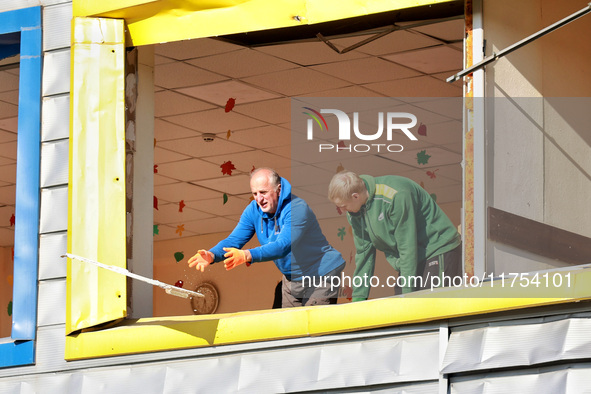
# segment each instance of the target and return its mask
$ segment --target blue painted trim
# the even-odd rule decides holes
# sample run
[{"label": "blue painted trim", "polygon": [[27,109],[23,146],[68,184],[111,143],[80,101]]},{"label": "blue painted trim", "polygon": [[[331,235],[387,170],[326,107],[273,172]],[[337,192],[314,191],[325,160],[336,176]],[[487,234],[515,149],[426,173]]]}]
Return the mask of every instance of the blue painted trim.
[{"label": "blue painted trim", "polygon": [[41,7],[30,8],[0,13],[0,34],[21,32],[20,53],[17,157],[15,224],[13,307],[11,341],[0,344],[0,367],[34,364],[34,348],[36,335],[37,313],[37,295],[39,228],[40,188],[41,85],[42,75],[42,46]]},{"label": "blue painted trim", "polygon": [[31,340],[27,341],[18,341],[0,344],[0,368],[21,365],[29,365],[34,363],[34,346],[35,342]]}]

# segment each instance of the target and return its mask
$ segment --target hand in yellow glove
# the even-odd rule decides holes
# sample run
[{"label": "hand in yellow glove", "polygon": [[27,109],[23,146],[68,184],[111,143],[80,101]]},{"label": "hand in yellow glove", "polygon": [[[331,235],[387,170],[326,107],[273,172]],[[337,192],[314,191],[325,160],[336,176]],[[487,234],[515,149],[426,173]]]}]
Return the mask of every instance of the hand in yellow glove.
[{"label": "hand in yellow glove", "polygon": [[224,262],[226,270],[232,269],[239,265],[246,263],[247,266],[249,266],[252,259],[250,252],[247,250],[242,250],[234,248],[224,248],[223,250],[228,252],[224,254],[225,259]]},{"label": "hand in yellow glove", "polygon": [[213,261],[214,257],[213,253],[206,250],[198,250],[197,254],[196,254],[188,260],[189,267],[191,268],[195,266],[197,270],[204,272],[205,268],[210,265]]}]

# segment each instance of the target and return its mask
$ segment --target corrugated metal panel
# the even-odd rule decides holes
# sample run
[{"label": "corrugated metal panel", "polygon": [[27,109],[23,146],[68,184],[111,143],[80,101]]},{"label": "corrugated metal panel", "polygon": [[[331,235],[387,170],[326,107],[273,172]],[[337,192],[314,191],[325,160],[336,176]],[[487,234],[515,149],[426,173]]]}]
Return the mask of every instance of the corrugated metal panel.
[{"label": "corrugated metal panel", "polygon": [[43,96],[46,96],[65,93],[69,92],[70,86],[70,49],[45,53],[43,72],[43,83],[42,92]]},{"label": "corrugated metal panel", "polygon": [[63,96],[56,96],[43,99],[42,106],[42,141],[45,142],[58,139],[69,138],[69,106],[70,104],[69,95],[65,95]]},{"label": "corrugated metal panel", "polygon": [[[211,350],[215,353],[188,358],[185,352],[171,352],[164,355],[176,355],[176,360],[161,360],[146,362],[147,357],[164,357],[158,354],[72,362],[63,361],[64,325],[39,328],[37,362],[34,376],[6,376],[0,382],[0,391],[16,381],[27,383],[27,388],[37,392],[61,394],[71,392],[96,393],[131,393],[254,392],[258,393],[306,390],[345,390],[349,388],[383,385],[397,387],[393,392],[402,392],[402,386],[409,393],[436,392],[438,374],[436,358],[439,332],[409,333],[385,337],[357,339],[351,335],[341,335],[311,339],[313,343],[298,346],[296,341],[278,341],[283,344],[291,344],[280,348],[257,349],[255,344],[225,347]],[[92,364],[98,368],[88,368]],[[252,350],[244,351],[248,346]],[[63,381],[66,375],[68,382]],[[137,364],[131,363],[132,358]]]},{"label": "corrugated metal panel", "polygon": [[15,10],[23,8],[38,6],[42,5],[42,2],[38,0],[0,0],[0,12]]},{"label": "corrugated metal panel", "polygon": [[66,277],[67,268],[66,259],[59,257],[67,252],[67,232],[62,233],[45,234],[40,236],[39,265],[39,279],[42,280],[64,277]]},{"label": "corrugated metal panel", "polygon": [[68,187],[59,187],[57,188],[41,190],[41,197],[40,233],[44,233],[60,231],[67,231],[68,207]]},{"label": "corrugated metal panel", "polygon": [[591,318],[569,318],[563,320],[533,324],[520,324],[502,325],[498,323],[485,327],[452,332],[442,366],[442,373],[453,373],[495,368],[532,365],[561,360],[583,359],[591,357]]},{"label": "corrugated metal panel", "polygon": [[69,158],[68,154],[69,150],[69,141],[65,139],[62,140],[43,143],[41,147],[41,187],[48,187],[67,184],[68,180]]},{"label": "corrugated metal panel", "polygon": [[39,283],[38,319],[38,326],[42,326],[56,324],[64,324],[65,322],[66,278],[62,279],[46,281]]},{"label": "corrugated metal panel", "polygon": [[43,49],[46,51],[69,47],[70,45],[71,30],[72,8],[72,4],[62,4],[56,5],[48,6],[43,9],[43,28],[44,32],[43,37]]},{"label": "corrugated metal panel", "polygon": [[492,394],[496,393],[543,394],[547,393],[574,394],[591,393],[591,364],[585,364],[575,364],[543,368],[536,368],[520,371],[511,371],[495,374],[480,375],[455,381],[450,385],[452,394]]}]

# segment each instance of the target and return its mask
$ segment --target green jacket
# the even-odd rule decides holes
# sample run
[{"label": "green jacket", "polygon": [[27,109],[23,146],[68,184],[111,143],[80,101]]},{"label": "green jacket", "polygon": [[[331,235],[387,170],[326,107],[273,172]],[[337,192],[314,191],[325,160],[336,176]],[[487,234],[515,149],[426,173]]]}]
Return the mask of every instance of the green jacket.
[{"label": "green jacket", "polygon": [[[362,175],[370,197],[357,213],[348,213],[347,217],[352,227],[356,250],[356,262],[355,277],[366,277],[362,285],[353,289],[353,301],[368,299],[370,289],[367,285],[374,272],[376,250],[383,251],[388,262],[406,279],[406,286],[401,288],[404,294],[415,290],[409,280],[409,276],[422,276],[418,268],[429,258],[452,250],[461,244],[461,237],[450,220],[425,190],[412,180],[399,176],[387,176],[375,177]],[[361,283],[360,279],[354,283]]]}]

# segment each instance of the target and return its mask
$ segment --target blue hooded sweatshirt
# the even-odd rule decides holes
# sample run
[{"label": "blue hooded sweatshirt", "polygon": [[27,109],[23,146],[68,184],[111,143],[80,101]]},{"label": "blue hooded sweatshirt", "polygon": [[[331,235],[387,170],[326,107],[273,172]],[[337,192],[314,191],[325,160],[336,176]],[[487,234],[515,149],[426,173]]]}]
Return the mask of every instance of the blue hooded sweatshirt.
[{"label": "blue hooded sweatshirt", "polygon": [[234,247],[240,249],[256,234],[261,246],[250,249],[253,263],[273,260],[280,271],[290,280],[301,280],[302,276],[323,276],[345,263],[340,253],[330,245],[324,236],[314,214],[305,201],[291,193],[291,184],[281,177],[281,189],[277,204],[277,208],[275,214],[270,214],[263,212],[255,201],[251,201],[242,214],[239,223],[228,237],[220,242],[210,250],[214,255],[214,262],[223,260],[224,248]]}]

